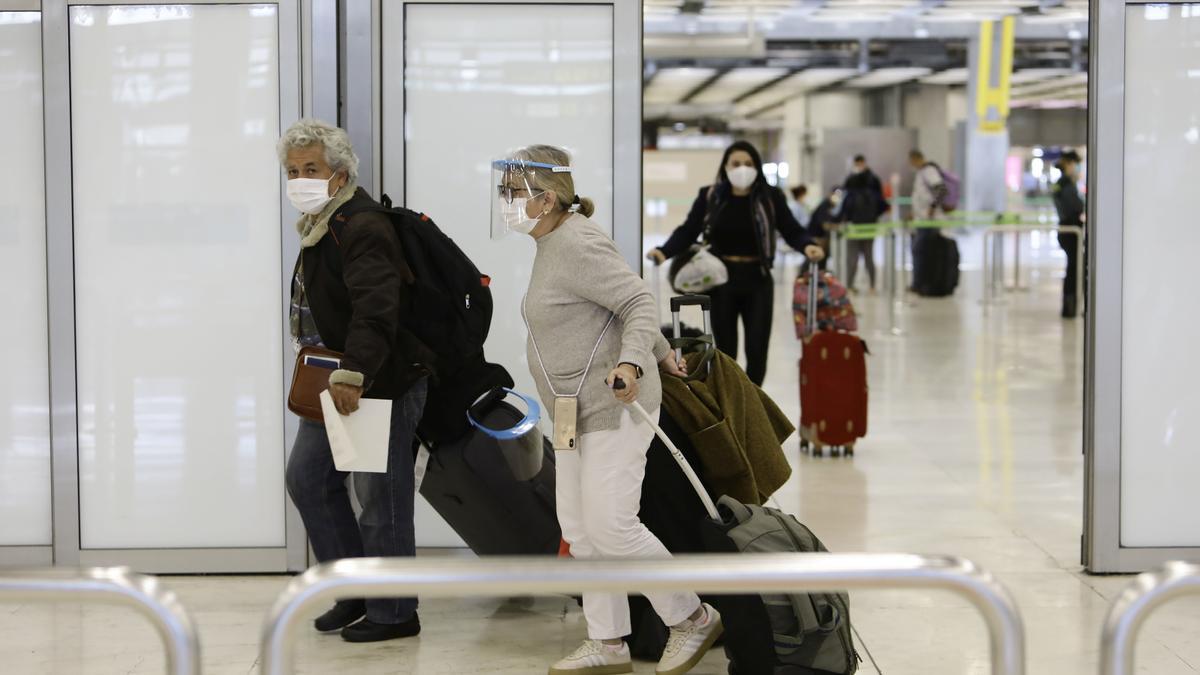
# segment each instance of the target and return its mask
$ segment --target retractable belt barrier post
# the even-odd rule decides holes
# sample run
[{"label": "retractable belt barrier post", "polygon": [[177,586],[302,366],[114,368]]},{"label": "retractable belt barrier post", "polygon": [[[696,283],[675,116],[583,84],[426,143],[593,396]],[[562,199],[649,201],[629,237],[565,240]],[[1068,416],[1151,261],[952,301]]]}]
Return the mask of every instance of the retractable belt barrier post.
[{"label": "retractable belt barrier post", "polygon": [[172,592],[162,587],[155,577],[135,573],[126,568],[0,570],[0,601],[59,602],[73,602],[116,605],[132,608],[149,620],[163,641],[166,657],[166,670],[169,675],[201,675],[198,633],[191,618]]},{"label": "retractable belt barrier post", "polygon": [[370,558],[348,559],[315,567],[295,578],[279,598],[264,624],[261,646],[261,672],[265,675],[285,675],[293,672],[295,633],[307,611],[345,598],[414,596],[435,597],[491,596],[663,590],[742,594],[767,593],[828,592],[861,589],[944,589],[967,598],[983,616],[989,630],[992,672],[1005,675],[1025,674],[1025,638],[1021,615],[1009,592],[993,576],[962,558],[897,554],[823,554],[693,555],[660,560],[561,560],[545,558],[492,557],[485,559]]},{"label": "retractable belt barrier post", "polygon": [[[1060,225],[1037,223],[1011,223],[991,226],[984,231],[982,244],[983,260],[983,298],[981,302],[986,315],[991,304],[995,304],[998,291],[1003,289],[1003,259],[1001,255],[1002,243],[1001,237],[1010,232],[1018,234],[1017,246],[1020,246],[1019,234],[1029,232],[1076,233],[1076,253],[1077,267],[1083,266],[1084,244],[1084,228],[1073,225]],[[1085,303],[1083,299],[1083,273],[1077,272],[1075,281],[1076,287],[1077,313],[1082,313]],[[1019,258],[1016,273],[1019,284]],[[989,253],[1000,260],[989,260]]]}]

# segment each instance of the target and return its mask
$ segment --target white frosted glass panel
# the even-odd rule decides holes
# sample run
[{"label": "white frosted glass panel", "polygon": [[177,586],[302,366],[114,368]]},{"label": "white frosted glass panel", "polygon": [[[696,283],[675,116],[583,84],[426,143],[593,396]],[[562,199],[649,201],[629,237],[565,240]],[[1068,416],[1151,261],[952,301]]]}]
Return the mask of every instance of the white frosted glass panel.
[{"label": "white frosted glass panel", "polygon": [[284,474],[279,169],[274,147],[279,131],[278,35],[275,6],[186,5],[182,6],[72,7],[70,17],[77,324],[81,541],[83,548],[138,548],[284,546]]},{"label": "white frosted glass panel", "polygon": [[49,416],[44,177],[40,23],[39,14],[31,12],[0,12],[0,130],[0,258],[0,315],[3,319],[4,350],[11,356],[0,384],[0,545],[48,545],[52,544]]},{"label": "white frosted glass panel", "polygon": [[[565,147],[573,152],[577,193],[596,200],[595,220],[611,230],[613,211],[613,17],[611,5],[409,5],[406,10],[384,3],[384,141],[402,132],[405,143],[403,165],[400,152],[385,153],[384,186],[392,190],[402,169],[407,207],[428,213],[492,279],[495,313],[487,349],[488,359],[508,367],[521,391],[535,391],[525,361],[525,330],[518,310],[526,288],[534,252],[533,239],[515,235],[503,241],[490,240],[490,200],[494,197],[489,161],[517,147],[540,143]],[[417,543],[426,546],[462,546],[461,541],[422,500],[418,500]],[[398,112],[406,105],[406,126]],[[395,36],[406,35],[404,46]]]},{"label": "white frosted glass panel", "polygon": [[1127,547],[1200,546],[1200,492],[1196,486],[1200,471],[1200,360],[1197,356],[1200,316],[1195,310],[1195,254],[1200,241],[1197,217],[1200,209],[1200,50],[1200,4],[1129,6],[1126,28],[1122,379],[1121,544]]}]

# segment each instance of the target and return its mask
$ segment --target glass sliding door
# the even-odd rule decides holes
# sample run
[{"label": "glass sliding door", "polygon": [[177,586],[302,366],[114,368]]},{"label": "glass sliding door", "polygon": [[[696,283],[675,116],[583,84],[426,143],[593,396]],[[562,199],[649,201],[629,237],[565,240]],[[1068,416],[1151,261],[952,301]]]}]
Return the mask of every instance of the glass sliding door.
[{"label": "glass sliding door", "polygon": [[70,70],[80,530],[80,549],[153,549],[282,548],[285,542],[282,268],[280,173],[274,147],[282,125],[280,86],[298,86],[281,74],[281,4],[188,4],[69,7]]},{"label": "glass sliding door", "polygon": [[[52,542],[51,460],[48,369],[46,237],[43,133],[41,26],[39,12],[0,12],[0,129],[0,158],[0,264],[0,304],[7,365],[0,386],[0,547],[48,547]],[[0,562],[4,562],[6,552],[0,548]]]}]

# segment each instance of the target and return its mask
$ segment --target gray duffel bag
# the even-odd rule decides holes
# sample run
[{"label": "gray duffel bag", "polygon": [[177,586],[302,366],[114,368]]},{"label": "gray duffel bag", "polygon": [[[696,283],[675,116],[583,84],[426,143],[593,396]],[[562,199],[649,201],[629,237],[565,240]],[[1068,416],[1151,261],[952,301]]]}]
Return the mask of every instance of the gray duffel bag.
[{"label": "gray duffel bag", "polygon": [[[762,595],[772,629],[778,663],[784,666],[795,666],[797,673],[816,672],[848,675],[857,671],[860,659],[854,647],[849,614],[849,602],[847,593],[812,593],[785,595]],[[726,535],[741,553],[828,552],[824,545],[811,531],[792,516],[772,508],[745,504],[726,496],[718,500],[717,506]]]}]

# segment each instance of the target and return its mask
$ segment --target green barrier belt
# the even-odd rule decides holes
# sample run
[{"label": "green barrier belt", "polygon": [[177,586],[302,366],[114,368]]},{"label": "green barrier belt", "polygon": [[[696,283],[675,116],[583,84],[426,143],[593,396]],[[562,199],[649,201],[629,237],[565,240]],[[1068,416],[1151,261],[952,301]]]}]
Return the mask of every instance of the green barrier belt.
[{"label": "green barrier belt", "polygon": [[887,230],[891,228],[891,224],[882,223],[878,224],[851,224],[846,227],[845,239],[850,240],[867,240],[886,235]]}]

